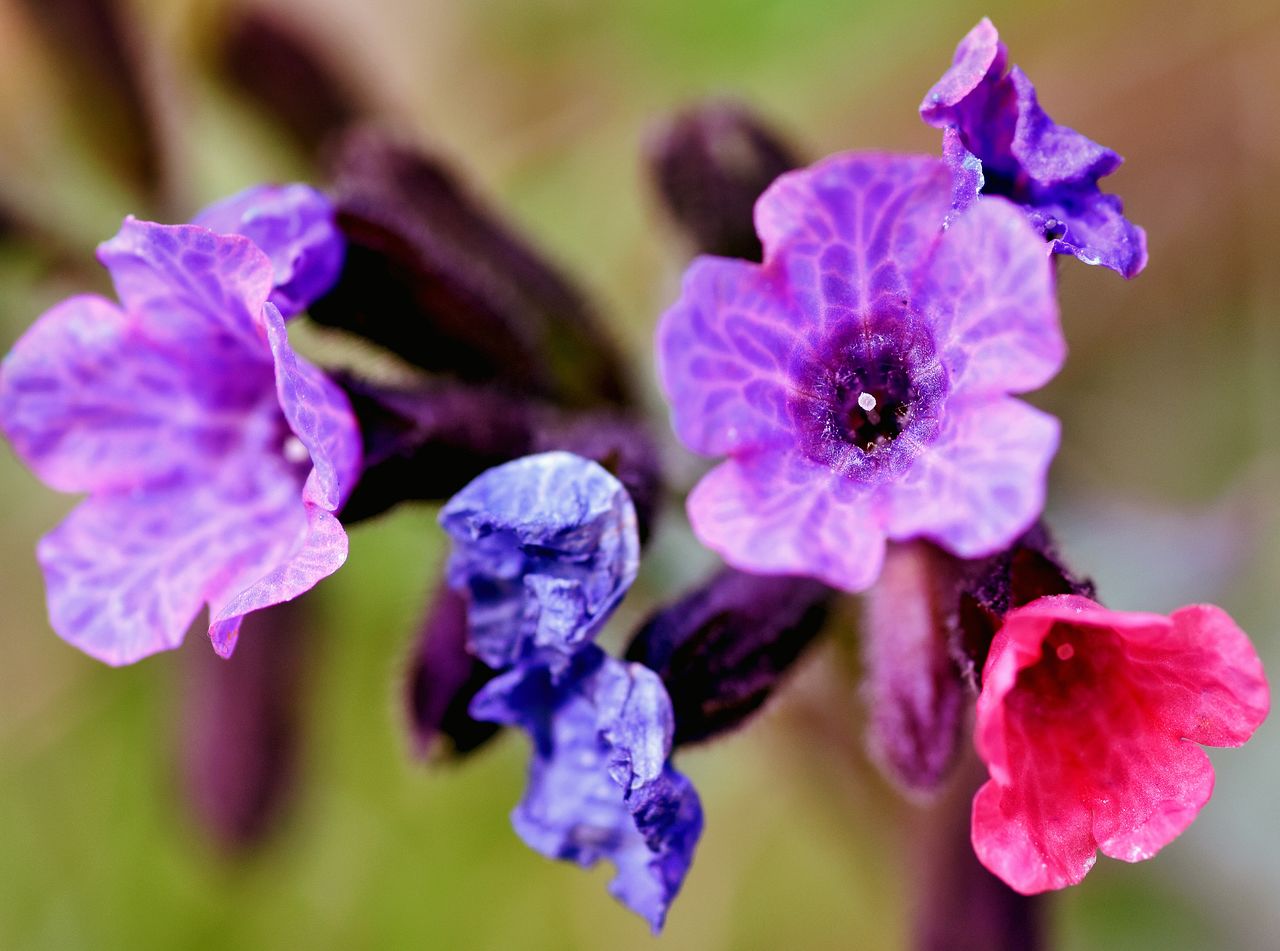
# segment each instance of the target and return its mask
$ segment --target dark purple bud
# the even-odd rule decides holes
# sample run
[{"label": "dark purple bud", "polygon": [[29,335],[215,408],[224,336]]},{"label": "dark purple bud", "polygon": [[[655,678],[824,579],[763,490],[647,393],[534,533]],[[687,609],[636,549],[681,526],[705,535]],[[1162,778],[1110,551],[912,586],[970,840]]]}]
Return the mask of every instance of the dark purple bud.
[{"label": "dark purple bud", "polygon": [[230,79],[291,134],[308,153],[314,153],[329,136],[354,121],[361,111],[351,90],[335,70],[336,63],[326,60],[297,26],[277,14],[251,8],[240,8],[228,30],[222,51],[223,67]]},{"label": "dark purple bud", "polygon": [[658,672],[674,706],[676,745],[699,742],[740,726],[760,709],[807,646],[822,629],[834,591],[821,583],[805,578],[785,576],[754,576],[727,567],[693,592],[652,616],[632,639],[626,657]]},{"label": "dark purple bud", "polygon": [[462,755],[476,750],[499,731],[499,724],[474,720],[467,711],[474,695],[498,674],[467,651],[467,604],[464,597],[441,583],[432,602],[409,663],[406,694],[408,718],[415,754],[424,759],[437,754]]},{"label": "dark purple bud", "polygon": [[871,756],[887,777],[906,793],[922,797],[932,795],[946,777],[957,753],[965,711],[966,689],[949,651],[948,621],[955,590],[952,576],[955,559],[925,542],[890,544],[878,582],[864,595],[862,642],[865,673],[864,694],[868,710],[868,745]]},{"label": "dark purple bud", "polygon": [[242,851],[260,844],[277,826],[291,802],[296,788],[301,686],[312,641],[311,621],[305,603],[293,600],[246,616],[235,654],[224,661],[200,639],[185,651],[186,677],[183,701],[182,775],[190,809],[211,840],[228,852]]},{"label": "dark purple bud", "polygon": [[364,444],[364,472],[340,514],[346,525],[377,515],[404,501],[445,501],[485,470],[531,453],[562,449],[594,460],[617,477],[633,497],[641,540],[647,539],[662,487],[658,453],[648,430],[639,422],[612,410],[569,411],[546,403],[536,403],[494,387],[473,386],[439,379],[410,388],[394,388],[338,375],[337,382],[347,392],[360,425]]},{"label": "dark purple bud", "polygon": [[316,321],[364,336],[423,369],[447,373],[470,382],[500,382],[504,387],[571,405],[624,402],[627,394],[622,362],[582,294],[492,212],[469,195],[441,161],[393,143],[373,130],[363,129],[347,134],[331,163],[339,225],[349,244],[340,282],[309,311]]},{"label": "dark purple bud", "polygon": [[967,752],[957,770],[956,780],[939,800],[913,818],[912,824],[917,870],[913,876],[912,947],[918,951],[1038,951],[1045,946],[1044,931],[1048,897],[1044,894],[1028,896],[1017,893],[980,865],[969,837],[973,795],[987,775],[974,752]]},{"label": "dark purple bud", "polygon": [[976,689],[993,639],[1007,612],[1044,596],[1066,594],[1077,594],[1096,600],[1096,589],[1092,581],[1075,575],[1063,563],[1046,526],[1039,522],[1006,550],[986,559],[964,563],[957,581],[958,599],[953,620],[953,653],[966,680]]},{"label": "dark purple bud", "polygon": [[118,0],[25,0],[23,7],[38,22],[57,49],[59,74],[79,103],[74,113],[84,125],[93,145],[92,151],[113,165],[134,184],[152,193],[163,180],[163,146],[155,115],[156,102],[149,98],[143,81],[146,73],[141,54],[140,40],[129,4]]},{"label": "dark purple bud", "polygon": [[380,514],[405,500],[442,501],[449,498],[484,470],[531,452],[533,415],[525,401],[499,389],[468,386],[439,379],[411,389],[401,389],[364,382],[348,376],[334,376],[351,401],[362,435],[364,447],[363,472],[340,515],[347,525]]},{"label": "dark purple bud", "polygon": [[605,410],[575,414],[545,408],[536,418],[531,452],[563,450],[595,461],[621,482],[630,497],[636,512],[639,539],[642,545],[646,543],[657,515],[663,489],[659,451],[648,430],[623,414]]},{"label": "dark purple bud", "polygon": [[697,105],[664,122],[652,135],[647,146],[647,159],[656,190],[670,215],[699,252],[760,261],[763,252],[752,220],[755,200],[777,176],[801,165],[793,150],[744,106],[732,102],[712,101]]}]

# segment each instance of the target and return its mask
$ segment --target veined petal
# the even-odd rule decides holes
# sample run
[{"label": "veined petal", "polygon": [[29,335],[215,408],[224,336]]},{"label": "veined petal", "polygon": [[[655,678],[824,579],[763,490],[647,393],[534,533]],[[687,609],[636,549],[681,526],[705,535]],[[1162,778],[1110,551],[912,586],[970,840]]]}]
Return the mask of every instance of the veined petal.
[{"label": "veined petal", "polygon": [[728,563],[744,571],[762,574],[795,574],[813,577],[848,591],[862,591],[874,581],[883,562],[885,535],[870,505],[871,493],[824,467],[811,463],[794,453],[767,453],[726,461],[709,472],[689,495],[687,507],[692,527],[703,544],[721,554]]},{"label": "veined petal", "polygon": [[[209,632],[214,648],[222,657],[229,657],[234,650],[243,617],[253,611],[290,600],[309,590],[344,564],[348,553],[348,538],[340,522],[329,512],[311,503],[305,503],[306,523],[302,531],[294,536],[292,549],[280,555],[268,571],[222,604],[211,603],[211,622]],[[273,548],[278,551],[280,540],[273,540]]]},{"label": "veined petal", "polygon": [[1050,188],[1063,185],[1095,185],[1098,179],[1112,173],[1124,162],[1117,153],[1102,146],[1075,130],[1055,123],[1039,105],[1034,85],[1017,65],[1010,69],[1007,80],[1014,90],[1017,120],[1015,132],[1009,148],[1023,171],[1038,188]]},{"label": "veined petal", "polygon": [[51,624],[61,637],[94,657],[112,665],[128,664],[158,651],[176,647],[204,603],[218,603],[269,571],[289,550],[307,525],[296,479],[280,461],[273,470],[268,456],[230,470],[241,478],[210,482],[179,481],[173,485],[91,497],[74,510],[63,523],[42,539],[36,553],[45,575]]},{"label": "veined petal", "polygon": [[196,225],[161,225],[128,217],[115,237],[99,246],[98,258],[112,275],[123,309],[134,318],[141,333],[158,342],[182,346],[191,352],[223,354],[239,350],[254,355],[265,354],[258,319],[274,285],[271,260],[249,239],[236,235],[217,234]]},{"label": "veined petal", "polygon": [[240,423],[262,401],[264,387],[270,384],[270,364],[248,358],[241,351],[201,353],[156,340],[143,333],[135,320],[104,298],[77,295],[52,308],[32,326],[0,364],[0,425],[18,453],[45,483],[62,491],[109,491],[134,487],[202,468],[238,449],[246,436]]},{"label": "veined petal", "polygon": [[644,666],[616,661],[591,644],[577,653],[569,667],[558,675],[543,665],[522,665],[488,683],[475,697],[470,708],[476,718],[520,726],[529,733],[533,751],[526,794],[511,816],[515,830],[528,846],[547,856],[589,867],[604,859],[614,864],[616,872],[609,891],[659,931],[687,872],[702,826],[701,806],[691,783],[666,763],[671,748],[672,710],[658,676]]},{"label": "veined petal", "polygon": [[941,432],[899,481],[886,484],[877,490],[877,503],[887,514],[886,532],[891,539],[927,536],[964,559],[989,555],[1008,545],[1039,516],[1045,499],[1047,471],[1058,446],[1059,425],[1056,419],[1015,398],[1005,397],[949,406]]},{"label": "veined petal", "polygon": [[557,451],[527,456],[483,472],[449,501],[440,513],[440,523],[455,541],[448,565],[448,584],[469,597],[470,649],[488,665],[499,670],[536,656],[560,670],[584,644],[597,634],[632,583],[638,570],[639,544],[634,507],[622,483],[596,463],[567,452]]},{"label": "veined petal", "polygon": [[985,17],[958,43],[953,58],[953,64],[926,95],[919,108],[922,119],[928,124],[941,127],[952,121],[951,110],[963,101],[988,77],[999,77],[1005,67],[1006,49],[990,19]]},{"label": "veined petal", "polygon": [[334,284],[341,270],[345,245],[336,224],[334,206],[323,194],[307,185],[297,183],[282,186],[262,185],[249,188],[205,208],[192,219],[192,223],[222,234],[238,234],[248,238],[271,259],[274,287],[270,299],[286,318],[299,313]]},{"label": "veined petal", "polygon": [[362,452],[361,437],[349,400],[344,392],[313,365],[295,354],[290,346],[282,316],[273,304],[266,304],[260,317],[269,343],[275,370],[275,385],[280,407],[290,428],[308,452],[313,468],[304,486],[304,498],[326,510],[335,512],[350,493],[359,474]]},{"label": "veined petal", "polygon": [[1061,196],[1054,201],[1042,203],[1036,211],[1039,219],[1053,219],[1061,224],[1062,236],[1050,242],[1053,252],[1071,254],[1086,264],[1106,266],[1128,278],[1136,276],[1147,264],[1148,258],[1145,230],[1124,218],[1122,199],[1093,189]]},{"label": "veined petal", "polygon": [[1043,242],[1015,205],[994,196],[978,203],[953,221],[923,277],[918,296],[936,308],[933,324],[938,348],[949,373],[951,398],[962,395],[1019,393],[1041,387],[1059,371],[1067,353],[1058,314],[1052,266]]},{"label": "veined petal", "polygon": [[665,313],[657,331],[658,374],[671,407],[672,424],[681,441],[696,452],[714,455],[770,444],[790,442],[787,402],[787,367],[805,322],[776,291],[775,283],[761,267],[745,262],[702,256],[687,271],[680,299]]},{"label": "veined petal", "polygon": [[865,321],[882,308],[899,308],[901,301],[910,297],[912,280],[938,241],[951,204],[952,178],[944,162],[930,157],[884,153],[838,153],[808,168],[781,175],[758,200],[755,223],[765,249],[765,269],[782,283],[782,291],[797,313],[794,332],[817,333],[847,324],[851,319]]}]

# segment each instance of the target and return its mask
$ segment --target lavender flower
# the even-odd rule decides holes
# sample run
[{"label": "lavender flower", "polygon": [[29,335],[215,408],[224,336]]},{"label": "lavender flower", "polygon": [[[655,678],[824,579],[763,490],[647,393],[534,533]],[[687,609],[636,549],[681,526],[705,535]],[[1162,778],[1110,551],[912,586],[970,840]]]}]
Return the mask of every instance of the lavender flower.
[{"label": "lavender flower", "polygon": [[1007,52],[990,20],[985,18],[958,44],[952,66],[924,98],[919,111],[924,122],[944,130],[943,154],[955,173],[955,208],[962,211],[981,194],[1004,196],[1023,206],[1029,220],[1056,253],[1071,254],[1087,264],[1100,264],[1131,278],[1141,271],[1147,260],[1145,232],[1124,218],[1121,199],[1101,192],[1097,180],[1114,172],[1123,158],[1072,129],[1055,124],[1038,104],[1034,86],[1017,65],[1005,73]]},{"label": "lavender flower", "polygon": [[441,512],[439,521],[456,542],[448,567],[449,586],[469,594],[470,650],[489,666],[500,670],[522,661],[541,660],[559,672],[576,651],[594,637],[635,578],[639,557],[635,512],[626,491],[617,480],[597,464],[570,453],[556,451],[521,458],[483,473],[454,497]]},{"label": "lavender flower", "polygon": [[523,665],[492,681],[472,701],[471,712],[476,718],[520,726],[529,733],[533,751],[526,794],[511,816],[517,833],[527,845],[546,856],[590,867],[603,858],[613,863],[617,872],[609,891],[658,931],[689,867],[702,826],[702,808],[692,784],[668,763],[674,726],[670,701],[657,675],[639,664],[620,662],[590,644],[577,652],[567,670],[557,677],[545,666]]},{"label": "lavender flower", "polygon": [[[224,657],[231,653],[244,614],[298,596],[343,564],[347,537],[333,514],[351,488],[359,469],[360,439],[344,395],[289,347],[281,311],[271,302],[282,262],[313,258],[194,225],[169,226],[128,219],[98,255],[114,279],[121,306],[96,296],[75,296],[52,308],[19,340],[0,368],[0,424],[19,456],[51,487],[90,496],[39,543],[37,555],[46,577],[51,624],[62,638],[107,663],[124,664],[177,645],[202,606],[209,604],[213,645]],[[301,232],[273,227],[261,233],[263,240],[282,233],[292,242]]]},{"label": "lavender flower", "polygon": [[688,498],[688,514],[699,538],[741,570],[767,574],[805,574],[850,591],[862,590],[876,579],[887,539],[927,537],[964,558],[993,553],[1031,524],[1043,505],[1045,472],[1058,443],[1057,421],[1008,395],[1036,388],[1054,376],[1065,357],[1051,270],[1040,240],[1017,209],[1001,198],[980,202],[943,230],[951,199],[951,174],[943,162],[925,157],[850,153],[780,177],[758,201],[755,220],[766,251],[763,265],[702,256],[687,271],[681,297],[662,319],[657,338],[659,368],[677,436],[694,452],[731,457],[704,477]]}]

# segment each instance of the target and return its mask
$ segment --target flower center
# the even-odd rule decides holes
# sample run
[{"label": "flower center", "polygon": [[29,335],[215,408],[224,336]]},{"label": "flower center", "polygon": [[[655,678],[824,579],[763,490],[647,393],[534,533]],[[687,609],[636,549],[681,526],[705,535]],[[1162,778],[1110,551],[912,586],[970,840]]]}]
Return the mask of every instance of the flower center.
[{"label": "flower center", "polygon": [[941,402],[946,392],[945,372],[937,361],[931,336],[913,326],[902,314],[858,321],[799,358],[791,370],[793,387],[788,406],[806,456],[858,481],[880,482],[901,473],[922,447],[932,440],[940,423]]},{"label": "flower center", "polygon": [[917,395],[905,369],[891,364],[882,364],[853,369],[849,381],[837,383],[836,399],[842,410],[833,416],[843,439],[869,453],[887,445],[899,436],[909,420]]}]

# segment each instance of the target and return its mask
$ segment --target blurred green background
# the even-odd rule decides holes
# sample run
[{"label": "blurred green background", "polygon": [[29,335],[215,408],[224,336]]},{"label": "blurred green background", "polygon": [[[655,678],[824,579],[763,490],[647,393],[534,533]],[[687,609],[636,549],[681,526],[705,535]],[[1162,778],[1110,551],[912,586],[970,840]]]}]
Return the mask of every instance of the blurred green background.
[{"label": "blurred green background", "polygon": [[[686,257],[655,209],[638,156],[653,119],[699,95],[732,94],[756,106],[813,157],[852,147],[936,152],[938,135],[918,122],[914,108],[980,16],[991,15],[1053,116],[1123,153],[1129,162],[1108,183],[1150,235],[1151,266],[1133,283],[1067,259],[1060,270],[1064,322],[1072,353],[1065,372],[1035,399],[1064,420],[1065,440],[1054,469],[1050,517],[1077,569],[1093,575],[1112,607],[1163,610],[1196,600],[1222,603],[1252,635],[1272,671],[1280,667],[1280,272],[1271,232],[1280,218],[1280,7],[1265,0],[1227,4],[890,2],[886,0],[284,0],[265,4],[325,56],[375,117],[443,152],[594,294],[659,413],[648,341]],[[604,868],[588,873],[535,856],[511,834],[506,815],[523,790],[524,741],[511,735],[461,766],[429,768],[410,760],[400,709],[402,666],[441,554],[432,510],[407,508],[353,532],[350,563],[309,598],[321,620],[306,634],[305,744],[294,809],[259,853],[231,860],[207,842],[185,802],[177,764],[191,652],[210,650],[197,629],[182,651],[112,671],[67,648],[48,628],[32,545],[72,504],[41,485],[1,448],[4,650],[0,665],[0,949],[307,948],[622,949],[652,946],[645,925],[606,896]],[[149,0],[123,4],[150,103],[162,123],[160,190],[123,172],[135,143],[128,127],[110,125],[110,95],[84,78],[82,58],[32,15],[40,1],[0,0],[0,262],[0,348],[6,349],[46,306],[74,291],[107,287],[90,255],[128,213],[180,221],[207,201],[256,181],[314,176],[314,163],[218,73],[220,39],[242,6],[218,0]],[[901,949],[913,900],[912,831],[921,823],[862,762],[855,683],[831,645],[815,653],[764,717],[738,736],[680,757],[705,800],[707,833],[660,944],[671,949]],[[1196,824],[1156,860],[1133,867],[1108,860],[1054,904],[1053,930],[1063,949],[1274,949],[1280,930],[1280,727],[1271,722],[1245,750],[1214,752],[1218,791]],[[649,608],[708,565],[671,510],[640,583],[606,637],[615,645]]]}]

